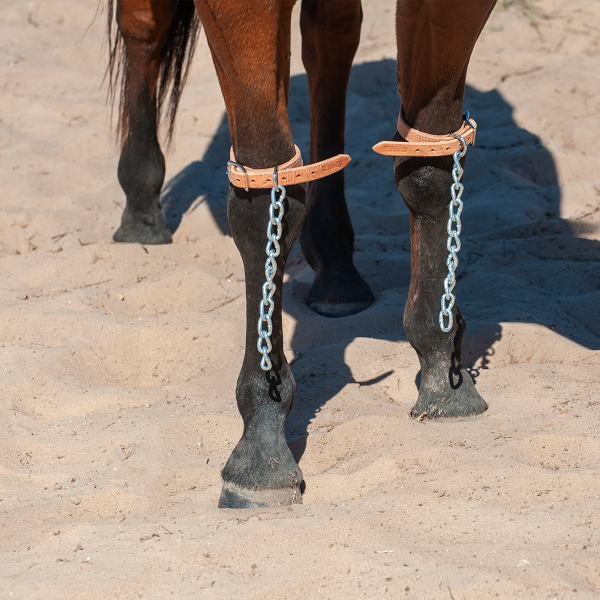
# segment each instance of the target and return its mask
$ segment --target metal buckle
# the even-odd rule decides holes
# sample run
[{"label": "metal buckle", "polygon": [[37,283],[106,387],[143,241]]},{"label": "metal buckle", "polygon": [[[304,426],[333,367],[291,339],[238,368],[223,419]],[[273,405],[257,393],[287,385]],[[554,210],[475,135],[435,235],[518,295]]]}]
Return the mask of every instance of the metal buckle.
[{"label": "metal buckle", "polygon": [[469,111],[466,111],[465,120],[468,125],[473,129],[473,137],[472,144],[470,145],[475,146],[476,129],[473,125],[470,120],[470,116]]},{"label": "metal buckle", "polygon": [[[232,175],[231,166],[233,166],[238,167],[243,173],[245,177],[245,191],[249,191],[249,187],[248,185],[249,181],[248,179],[248,175],[244,167],[241,165],[237,163],[232,161],[228,161],[227,164],[227,172],[228,176]],[[231,178],[229,177],[229,179],[231,183]]]}]

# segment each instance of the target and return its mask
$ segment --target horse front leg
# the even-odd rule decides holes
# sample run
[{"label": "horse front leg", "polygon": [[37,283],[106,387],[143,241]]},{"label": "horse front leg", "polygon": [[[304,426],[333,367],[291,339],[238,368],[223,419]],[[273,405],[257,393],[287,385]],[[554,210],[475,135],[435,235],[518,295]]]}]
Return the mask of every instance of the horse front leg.
[{"label": "horse front leg", "polygon": [[[303,0],[301,12],[302,56],[307,74],[310,95],[311,117],[310,162],[314,163],[344,152],[346,92],[353,59],[359,43],[362,15],[360,0]],[[354,233],[344,194],[344,171],[309,184],[306,219],[300,238],[303,253],[315,273],[315,279],[307,298],[307,304],[316,312],[327,317],[342,317],[358,313],[372,304],[374,297],[368,285],[359,273],[353,262]]]},{"label": "horse front leg", "polygon": [[[265,301],[267,232],[272,204],[272,189],[246,189],[243,181],[241,187],[230,184],[228,195],[228,215],[231,233],[243,260],[246,286],[246,349],[236,388],[237,405],[244,423],[243,434],[222,471],[223,485],[219,508],[241,508],[284,505],[301,502],[302,473],[292,455],[285,438],[285,422],[293,403],[295,382],[283,350],[282,309],[282,290],[284,269],[289,253],[298,237],[305,215],[305,185],[285,185],[285,199],[280,190],[275,193],[275,200],[283,202],[283,215],[272,283],[276,287],[270,301]],[[261,0],[251,2],[227,0],[196,0],[197,9],[210,46],[226,104],[232,137],[234,161],[248,169],[266,169],[271,178],[275,166],[284,164],[296,155],[287,114],[291,17],[293,2]],[[263,314],[270,313],[271,327],[269,342],[262,340],[261,347],[272,346],[265,362],[257,347],[261,301]],[[261,330],[268,331],[267,321],[261,321]],[[277,226],[271,228],[272,237],[277,235]],[[274,215],[277,219],[281,210],[275,209]]]},{"label": "horse front leg", "polygon": [[[453,324],[449,332],[441,330],[439,319],[445,279],[448,273],[448,221],[451,195],[453,156],[398,158],[394,159],[395,177],[398,188],[411,213],[412,264],[410,289],[404,317],[404,323],[408,338],[418,355],[422,367],[418,401],[410,412],[413,418],[459,417],[482,413],[488,408],[461,362],[461,343],[466,324],[456,304],[452,310]],[[398,62],[398,80],[405,122],[421,132],[442,135],[457,131],[463,123],[463,101],[467,66],[475,43],[494,5],[494,0],[467,2],[463,0],[430,0],[422,2],[399,0],[397,8]],[[397,132],[394,140],[405,141]]]},{"label": "horse front leg", "polygon": [[257,348],[258,335],[257,330],[265,280],[266,245],[267,241],[266,231],[271,203],[270,192],[262,190],[245,190],[231,186],[228,199],[228,217],[233,238],[243,259],[246,285],[246,350],[236,389],[237,405],[244,422],[244,432],[222,472],[224,484],[219,506],[229,508],[282,505],[301,502],[302,472],[292,456],[285,438],[285,425],[287,417],[292,408],[295,390],[295,382],[283,350],[282,305],[283,274],[288,256],[299,235],[305,212],[305,190],[303,186],[290,186],[286,188],[282,233],[279,243],[281,252],[276,259],[277,269],[273,282],[276,290],[273,297],[274,309],[271,316],[272,326],[270,359],[272,368],[265,370],[261,367],[262,357]]},{"label": "horse front leg", "polygon": [[[197,30],[195,8],[192,0],[176,0],[167,2],[160,0],[117,0],[117,25],[123,44],[122,57],[113,56],[113,60],[120,60],[123,80],[120,119],[123,141],[118,169],[118,179],[126,195],[126,206],[122,215],[121,225],[112,238],[117,242],[136,242],[146,244],[161,244],[171,242],[171,233],[167,227],[166,219],[160,205],[160,196],[165,174],[165,161],[157,138],[159,82],[166,89],[172,81],[176,94],[171,96],[171,116],[175,114],[177,100],[185,79],[185,52],[181,52],[181,48],[193,47]],[[119,52],[118,43],[112,52]]]}]

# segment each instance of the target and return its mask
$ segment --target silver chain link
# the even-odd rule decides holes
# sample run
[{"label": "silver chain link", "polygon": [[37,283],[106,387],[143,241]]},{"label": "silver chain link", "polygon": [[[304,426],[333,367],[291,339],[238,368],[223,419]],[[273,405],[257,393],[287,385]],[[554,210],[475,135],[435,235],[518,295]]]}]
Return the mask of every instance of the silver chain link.
[{"label": "silver chain link", "polygon": [[[458,258],[457,254],[461,247],[461,243],[459,238],[461,231],[461,222],[460,218],[463,208],[461,197],[464,189],[461,179],[464,171],[459,161],[465,156],[467,149],[466,141],[462,137],[455,134],[450,134],[461,141],[463,148],[453,154],[454,166],[452,171],[453,183],[451,187],[451,194],[452,198],[449,205],[449,217],[447,225],[447,248],[450,253],[447,258],[448,274],[444,281],[444,293],[441,298],[441,310],[439,314],[439,322],[442,332],[449,332],[453,325],[453,316],[452,309],[455,303],[455,296],[453,292],[456,282],[455,272],[458,265]],[[449,320],[446,326],[444,317]]]},{"label": "silver chain link", "polygon": [[[258,323],[258,336],[257,347],[262,356],[260,367],[265,371],[271,371],[272,365],[269,355],[272,349],[272,344],[270,339],[272,332],[272,317],[275,306],[273,299],[276,290],[276,286],[273,280],[277,272],[277,264],[276,259],[280,254],[280,246],[279,242],[282,232],[282,221],[284,214],[284,207],[283,202],[286,196],[285,186],[277,185],[277,167],[274,171],[274,185],[271,191],[271,203],[269,207],[269,222],[267,228],[267,235],[268,241],[266,247],[267,260],[265,264],[265,271],[266,281],[262,289],[263,297],[260,303],[260,315]],[[266,330],[263,329],[263,324],[266,324]],[[278,199],[277,192],[280,194]]]}]

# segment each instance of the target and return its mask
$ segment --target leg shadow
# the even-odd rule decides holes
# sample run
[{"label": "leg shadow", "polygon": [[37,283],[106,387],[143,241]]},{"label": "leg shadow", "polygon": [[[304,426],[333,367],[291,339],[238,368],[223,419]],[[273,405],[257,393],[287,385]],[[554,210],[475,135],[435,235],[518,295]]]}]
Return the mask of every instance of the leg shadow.
[{"label": "leg shadow", "polygon": [[223,235],[230,235],[227,217],[227,179],[225,175],[226,164],[229,159],[229,151],[231,144],[231,139],[227,116],[224,114],[211,143],[201,161],[192,162],[165,183],[161,196],[161,205],[165,213],[168,228],[174,233],[178,228],[185,213],[204,202],[209,206],[212,215]]},{"label": "leg shadow", "polygon": [[[588,232],[585,225],[561,218],[561,194],[554,158],[539,137],[515,124],[512,107],[497,90],[483,92],[468,86],[464,106],[479,123],[476,147],[469,149],[464,180],[466,188],[457,297],[468,323],[463,343],[463,364],[476,383],[482,371],[493,365],[497,345],[503,338],[502,322],[539,323],[592,350],[600,349],[598,310],[600,303],[600,241],[577,236]],[[354,66],[348,92],[346,137],[347,149],[353,160],[346,170],[346,194],[355,232],[355,262],[376,295],[376,303],[359,315],[343,319],[327,319],[311,313],[302,303],[313,277],[299,252],[291,257],[284,309],[298,321],[291,344],[298,359],[292,367],[297,381],[296,404],[288,420],[287,435],[298,460],[302,457],[314,420],[326,403],[349,385],[357,384],[353,374],[359,365],[348,365],[344,357],[349,344],[358,337],[395,341],[407,341],[401,318],[410,280],[410,216],[394,185],[392,161],[371,152],[371,145],[394,136],[398,107],[395,61],[386,60]],[[305,151],[309,138],[308,89],[304,75],[292,78],[289,110],[295,142]],[[564,309],[557,315],[557,300]]]}]

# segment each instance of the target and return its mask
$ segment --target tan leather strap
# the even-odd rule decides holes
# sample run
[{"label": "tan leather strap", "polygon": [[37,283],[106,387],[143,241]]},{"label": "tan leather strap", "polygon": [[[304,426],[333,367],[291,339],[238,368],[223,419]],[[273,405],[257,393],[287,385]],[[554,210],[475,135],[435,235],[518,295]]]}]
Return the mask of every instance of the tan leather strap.
[{"label": "tan leather strap", "polygon": [[[453,154],[462,149],[462,142],[450,134],[444,135],[437,135],[421,132],[409,126],[404,120],[400,108],[397,127],[399,134],[407,141],[403,142],[395,141],[387,141],[376,144],[372,149],[377,153],[388,156],[444,156]],[[469,123],[465,120],[459,130],[453,133],[463,138],[468,145],[474,145],[477,123],[470,118]]]},{"label": "tan leather strap", "polygon": [[[291,160],[277,167],[277,178],[278,184],[283,186],[307,182],[316,180],[339,171],[345,167],[351,160],[350,156],[341,154],[323,161],[305,166],[303,164],[300,150],[295,145],[295,155]],[[232,147],[230,154],[230,160],[227,167],[227,172],[230,183],[236,187],[247,189],[269,189],[273,187],[273,169],[253,169],[236,163]]]}]

